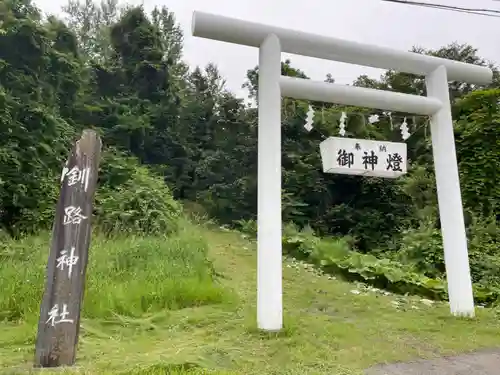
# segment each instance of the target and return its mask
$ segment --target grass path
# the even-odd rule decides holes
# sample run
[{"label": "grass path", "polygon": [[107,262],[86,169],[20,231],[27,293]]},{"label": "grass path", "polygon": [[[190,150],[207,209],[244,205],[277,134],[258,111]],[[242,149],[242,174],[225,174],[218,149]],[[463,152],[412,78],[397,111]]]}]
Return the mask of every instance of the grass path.
[{"label": "grass path", "polygon": [[[360,286],[330,279],[287,259],[284,269],[284,290],[285,330],[278,335],[269,335],[258,332],[255,327],[256,274],[254,245],[243,239],[237,233],[206,230],[212,258],[221,277],[220,282],[235,291],[235,299],[225,304],[164,312],[137,320],[118,316],[111,321],[83,320],[77,367],[70,373],[93,374],[219,374],[271,375],[276,374],[325,374],[356,375],[376,363],[406,360],[417,357],[430,358],[481,348],[500,346],[500,324],[494,310],[479,310],[476,320],[456,319],[449,316],[447,305],[442,303],[427,304],[419,298],[392,296],[365,290]],[[35,326],[27,323],[16,325],[0,323],[0,374],[27,373],[33,357]],[[186,371],[190,366],[194,367],[193,373]]]}]

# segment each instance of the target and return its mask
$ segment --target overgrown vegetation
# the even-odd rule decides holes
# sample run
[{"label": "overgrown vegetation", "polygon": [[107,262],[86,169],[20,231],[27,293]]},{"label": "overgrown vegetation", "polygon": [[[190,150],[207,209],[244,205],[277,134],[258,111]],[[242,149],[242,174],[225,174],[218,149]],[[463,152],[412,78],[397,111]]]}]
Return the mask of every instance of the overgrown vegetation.
[{"label": "overgrown vegetation", "polygon": [[[441,240],[441,234],[439,230],[424,224],[419,228],[408,230],[403,234],[399,251],[394,253],[386,252],[369,254],[356,251],[354,245],[355,240],[351,237],[318,237],[310,227],[306,227],[301,230],[292,224],[287,224],[284,229],[282,240],[284,252],[295,258],[307,261],[328,273],[338,275],[349,281],[359,281],[400,294],[415,294],[434,299],[447,299],[446,280],[442,277],[445,271],[444,256]],[[476,302],[485,305],[496,304],[500,296],[500,288],[495,280],[499,270],[498,258],[496,254],[499,235],[497,223],[493,221],[474,221],[469,228],[469,237],[473,239],[469,244],[469,254],[472,278],[474,283],[474,294]],[[253,238],[256,234],[256,223],[252,221],[239,221],[238,228]]]},{"label": "overgrown vegetation", "polygon": [[[425,227],[405,233],[400,251],[391,256],[382,257],[353,251],[352,242],[347,238],[317,238],[310,229],[299,231],[289,225],[283,236],[284,249],[292,256],[309,261],[329,273],[342,275],[346,280],[359,281],[400,294],[415,294],[434,299],[447,299],[446,283],[442,276],[445,268],[439,230]],[[496,281],[499,264],[495,253],[499,237],[496,222],[476,222],[471,227],[473,241],[469,245],[470,262],[476,303],[489,305],[496,304],[500,295],[500,289]]]},{"label": "overgrown vegetation", "polygon": [[[197,228],[183,220],[181,230],[172,236],[144,237],[131,235],[108,238],[98,233],[94,233],[90,255],[83,314],[87,318],[107,319],[120,315],[139,318],[147,313],[156,313],[165,309],[172,310],[231,301],[233,297],[231,293],[222,289],[217,283],[212,265],[207,259],[207,243]],[[1,242],[0,249],[0,320],[37,322],[39,312],[40,300],[43,293],[49,243],[49,235],[45,233],[37,236],[31,236],[21,240]]]},{"label": "overgrown vegetation", "polygon": [[100,229],[108,234],[116,233],[145,234],[154,234],[167,235],[177,231],[181,217],[182,209],[180,203],[174,200],[171,191],[162,179],[152,173],[146,167],[139,164],[136,158],[126,156],[113,148],[104,155],[100,170],[101,175],[99,188],[96,199],[96,209],[97,223]]}]

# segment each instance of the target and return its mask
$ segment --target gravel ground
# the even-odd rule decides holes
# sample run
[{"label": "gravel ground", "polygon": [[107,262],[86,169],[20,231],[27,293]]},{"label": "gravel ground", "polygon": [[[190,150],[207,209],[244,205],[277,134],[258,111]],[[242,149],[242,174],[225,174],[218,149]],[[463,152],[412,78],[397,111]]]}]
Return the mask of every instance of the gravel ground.
[{"label": "gravel ground", "polygon": [[470,353],[452,357],[445,357],[432,360],[420,360],[412,362],[383,365],[376,366],[370,369],[366,370],[365,375],[500,375],[500,349],[490,350]]}]

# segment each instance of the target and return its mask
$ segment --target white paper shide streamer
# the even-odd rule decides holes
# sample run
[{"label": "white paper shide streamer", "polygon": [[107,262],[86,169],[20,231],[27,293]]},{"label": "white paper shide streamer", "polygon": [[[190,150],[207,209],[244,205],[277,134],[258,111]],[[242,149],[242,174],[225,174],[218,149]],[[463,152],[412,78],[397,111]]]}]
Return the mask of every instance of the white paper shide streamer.
[{"label": "white paper shide streamer", "polygon": [[407,121],[405,116],[403,123],[402,122],[401,127],[400,125],[401,133],[403,140],[407,140],[410,136],[411,135],[409,132]]},{"label": "white paper shide streamer", "polygon": [[314,110],[311,105],[310,107],[309,105],[309,109],[307,113],[306,122],[304,126],[304,127],[309,133],[313,128]]},{"label": "white paper shide streamer", "polygon": [[339,122],[339,133],[341,136],[345,136],[346,131],[345,130],[346,123],[345,123],[347,119],[347,115],[346,112],[342,112]]}]

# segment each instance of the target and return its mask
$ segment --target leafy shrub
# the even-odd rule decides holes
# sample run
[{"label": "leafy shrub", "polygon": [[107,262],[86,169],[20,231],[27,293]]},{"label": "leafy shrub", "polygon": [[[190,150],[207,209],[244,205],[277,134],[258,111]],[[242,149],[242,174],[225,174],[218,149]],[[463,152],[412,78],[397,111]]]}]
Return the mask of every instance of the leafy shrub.
[{"label": "leafy shrub", "polygon": [[97,222],[99,226],[105,233],[120,232],[127,232],[151,234],[168,234],[176,231],[179,217],[182,211],[181,205],[175,201],[168,187],[161,177],[155,175],[146,167],[139,165],[137,159],[125,156],[113,150],[105,154],[101,170],[102,175],[100,184],[96,197],[96,204]]},{"label": "leafy shrub", "polygon": [[234,223],[237,228],[242,232],[249,235],[249,236],[256,237],[257,233],[257,222],[258,221],[249,219],[251,220],[240,219],[242,220],[238,220]]},{"label": "leafy shrub", "polygon": [[401,247],[398,253],[396,254],[395,259],[405,264],[412,265],[416,271],[430,277],[438,277],[443,275],[445,271],[444,258],[444,249],[442,243],[441,233],[439,229],[436,229],[433,223],[425,223],[418,228],[414,228],[407,230],[402,233]]},{"label": "leafy shrub", "polygon": [[[468,242],[468,249],[471,273],[473,282],[490,287],[500,287],[500,255],[499,248],[500,232],[495,218],[485,219],[472,218],[472,222],[467,230]],[[401,242],[401,249],[395,258],[401,262],[413,266],[415,270],[431,277],[441,277],[445,274],[444,251],[442,243],[441,231],[435,228],[433,224],[429,223],[418,228],[405,231]]]},{"label": "leafy shrub", "polygon": [[315,251],[319,248],[329,247],[330,252],[340,255],[345,255],[353,246],[355,240],[351,237],[347,236],[340,238],[328,237],[320,238],[316,236],[314,230],[309,226],[304,227],[303,229],[299,230],[297,226],[292,223],[288,223],[284,227],[282,240],[284,252],[300,259],[307,259],[314,255]]},{"label": "leafy shrub", "polygon": [[[359,281],[400,294],[415,294],[435,299],[447,299],[446,281],[442,278],[443,274],[434,270],[425,263],[431,259],[444,265],[441,259],[443,253],[436,250],[441,245],[437,235],[439,231],[424,227],[419,231],[408,232],[406,242],[406,258],[402,255],[402,259],[410,260],[410,254],[412,261],[406,264],[396,259],[380,259],[370,254],[364,254],[352,250],[354,241],[352,238],[318,238],[310,228],[300,231],[292,225],[286,225],[283,237],[283,246],[285,252],[295,257],[306,260],[317,265],[327,272],[340,275],[350,281]],[[490,282],[483,282],[473,276],[475,301],[481,303],[495,303],[500,295],[500,287]],[[484,231],[490,235],[499,233],[492,226]],[[425,241],[429,239],[429,234],[434,242],[427,246]],[[433,271],[426,273],[435,275],[430,277],[422,272],[426,269]],[[472,239],[470,247],[474,253],[475,249]],[[416,241],[413,247],[409,247],[412,240]],[[486,228],[483,224],[478,227]],[[473,269],[475,262],[471,262]],[[485,245],[480,245],[483,250]],[[415,254],[421,254],[418,258]]]},{"label": "leafy shrub", "polygon": [[409,267],[390,259],[381,259],[369,254],[364,254],[353,251],[345,250],[347,244],[341,240],[337,240],[328,244],[322,244],[317,246],[312,254],[312,260],[326,271],[332,273],[340,274],[350,281],[354,280],[361,281],[374,286],[402,294],[416,294],[436,299],[441,299],[446,297],[446,285],[444,281],[438,278],[430,278],[414,271]]},{"label": "leafy shrub", "polygon": [[305,260],[311,257],[314,248],[320,243],[320,239],[314,235],[314,231],[308,225],[301,230],[293,223],[288,223],[283,229],[282,241],[284,253],[288,254],[298,259]]},{"label": "leafy shrub", "polygon": [[473,222],[468,231],[468,243],[469,257],[471,265],[471,272],[473,281],[482,285],[493,287],[500,287],[500,230],[496,218],[492,217],[488,219],[481,219],[473,218]]},{"label": "leafy shrub", "polygon": [[350,238],[320,238],[315,236],[310,228],[303,231],[297,231],[291,235],[284,236],[283,243],[287,252],[299,258],[306,259],[320,267],[328,273],[338,274],[351,281],[362,281],[372,285],[399,293],[418,294],[433,298],[443,298],[446,294],[445,284],[442,280],[429,278],[411,270],[411,268],[395,261],[387,259],[379,259],[372,255],[359,253],[351,250],[354,240]]},{"label": "leafy shrub", "polygon": [[60,192],[60,175],[48,171],[48,173],[43,173],[38,182],[39,186],[37,191],[29,191],[26,193],[31,193],[31,199],[37,202],[36,209],[28,207],[23,207],[20,211],[22,220],[9,227],[15,234],[28,233],[34,233],[40,230],[51,228],[54,219],[56,207]]}]

